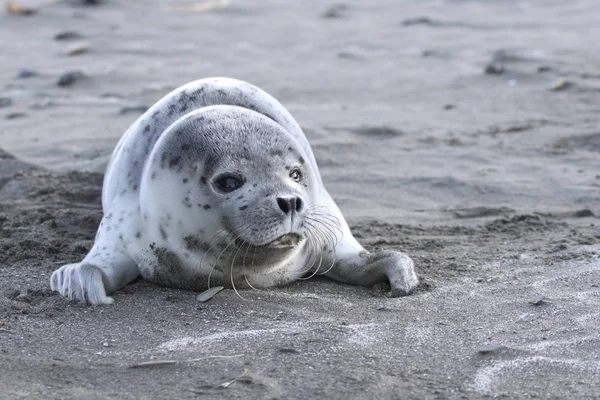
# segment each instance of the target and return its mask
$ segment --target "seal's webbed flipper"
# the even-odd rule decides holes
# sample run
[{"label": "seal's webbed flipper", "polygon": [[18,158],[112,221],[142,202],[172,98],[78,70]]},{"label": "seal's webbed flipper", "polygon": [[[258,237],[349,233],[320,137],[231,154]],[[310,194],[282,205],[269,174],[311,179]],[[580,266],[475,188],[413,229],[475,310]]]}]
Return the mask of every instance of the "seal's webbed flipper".
[{"label": "seal's webbed flipper", "polygon": [[340,282],[364,286],[371,286],[377,283],[388,281],[391,287],[389,294],[392,298],[410,294],[417,286],[419,281],[414,269],[414,265],[412,259],[402,252],[386,250],[371,253],[364,249],[353,236],[339,209],[329,195],[324,193],[323,196],[326,200],[327,207],[340,222],[340,229],[343,235],[335,247],[335,251],[325,251],[323,254],[325,266],[330,264],[333,266],[323,275]]},{"label": "seal's webbed flipper", "polygon": [[71,300],[82,302],[87,302],[93,305],[113,303],[113,298],[106,296],[120,289],[135,279],[140,273],[134,260],[119,249],[120,244],[111,239],[116,235],[103,235],[99,233],[96,238],[96,242],[85,258],[79,263],[67,264],[52,273],[51,280],[51,288]]}]

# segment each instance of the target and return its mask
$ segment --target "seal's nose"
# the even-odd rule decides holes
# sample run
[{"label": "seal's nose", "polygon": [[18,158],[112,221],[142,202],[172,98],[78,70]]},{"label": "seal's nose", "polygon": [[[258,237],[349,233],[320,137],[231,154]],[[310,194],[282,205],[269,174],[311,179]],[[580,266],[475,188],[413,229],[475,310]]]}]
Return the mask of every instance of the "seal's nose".
[{"label": "seal's nose", "polygon": [[283,212],[286,216],[287,214],[296,212],[296,213],[301,211],[303,207],[303,200],[299,197],[279,197],[276,199],[279,207]]}]

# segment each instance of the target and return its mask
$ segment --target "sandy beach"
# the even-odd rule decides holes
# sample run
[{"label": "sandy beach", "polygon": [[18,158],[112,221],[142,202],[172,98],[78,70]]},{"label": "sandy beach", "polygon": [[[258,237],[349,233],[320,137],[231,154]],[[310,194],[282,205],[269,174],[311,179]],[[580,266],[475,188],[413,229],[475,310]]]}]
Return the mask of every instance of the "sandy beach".
[{"label": "sandy beach", "polygon": [[[599,398],[600,390],[600,4],[594,0],[563,1],[555,0],[392,0],[331,2],[282,0],[211,2],[141,0],[131,1],[22,1],[0,10],[0,382],[0,398],[99,399],[248,398],[252,399],[363,398],[401,399],[506,398]],[[368,288],[344,285],[322,278],[267,290],[223,291],[206,304],[196,301],[197,293],[160,287],[138,280],[115,294],[112,306],[94,307],[72,303],[50,291],[49,277],[61,264],[79,261],[89,250],[102,215],[101,190],[104,169],[115,144],[132,122],[163,95],[186,82],[209,76],[227,76],[249,81],[277,97],[303,127],[315,154],[325,185],[340,207],[357,238],[369,249],[396,249],[411,255],[423,284],[417,293],[403,298],[386,298],[386,284]]]}]

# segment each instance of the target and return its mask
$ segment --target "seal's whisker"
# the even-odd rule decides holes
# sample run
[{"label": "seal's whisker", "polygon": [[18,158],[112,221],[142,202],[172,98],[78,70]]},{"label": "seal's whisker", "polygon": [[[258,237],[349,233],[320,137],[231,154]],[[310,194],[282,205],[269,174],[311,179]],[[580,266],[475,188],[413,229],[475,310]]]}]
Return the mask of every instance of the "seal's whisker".
[{"label": "seal's whisker", "polygon": [[[320,231],[318,229],[315,225],[311,224],[311,221],[307,219],[306,221],[307,225],[313,228],[310,232],[310,235],[307,236],[308,238],[311,250],[311,255],[307,263],[308,268],[299,272],[304,273],[309,271],[315,267],[317,257],[320,257],[319,265],[315,271],[319,270],[323,260],[321,248],[323,243],[320,234],[319,236]],[[309,279],[315,275],[313,272],[309,277],[302,277],[298,279]]]},{"label": "seal's whisker", "polygon": [[243,247],[243,245],[239,246],[233,257],[231,262],[230,273],[230,279],[233,289],[238,296],[239,297],[244,300],[245,300],[239,293],[235,287],[234,279],[233,274],[234,269],[235,261],[239,252]]},{"label": "seal's whisker", "polygon": [[[251,227],[241,227],[242,231],[236,236],[232,239],[231,239],[221,252],[220,252],[212,266],[208,277],[208,287],[210,290],[210,281],[212,273],[214,270],[220,258],[224,253],[235,241],[237,239],[242,235],[251,229]],[[231,236],[235,234],[235,230],[231,232]]]},{"label": "seal's whisker", "polygon": [[251,247],[254,247],[254,255],[256,251],[256,247],[251,245],[252,244],[248,243],[247,248],[242,261],[242,273],[246,282],[249,287],[255,290],[258,290],[249,282],[248,277],[246,271],[246,257]]},{"label": "seal's whisker", "polygon": [[[337,241],[334,241],[335,236],[329,236],[330,241],[329,245],[331,246],[331,250],[333,253],[333,257],[332,261],[330,265],[325,272],[319,274],[322,274],[320,275],[326,274],[332,269],[335,264],[336,258],[337,258],[336,251]],[[314,227],[315,231],[321,232],[319,227],[315,225]],[[321,221],[311,219],[310,221],[313,222],[317,223],[321,223]],[[320,268],[320,264],[317,270],[317,273]],[[322,249],[322,251],[327,251],[324,249]]]}]

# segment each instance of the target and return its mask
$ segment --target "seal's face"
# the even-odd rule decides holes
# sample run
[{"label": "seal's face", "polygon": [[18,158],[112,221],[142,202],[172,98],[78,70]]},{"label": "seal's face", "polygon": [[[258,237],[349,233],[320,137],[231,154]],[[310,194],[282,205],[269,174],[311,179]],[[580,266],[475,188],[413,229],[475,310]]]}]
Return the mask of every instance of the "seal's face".
[{"label": "seal's face", "polygon": [[246,243],[254,246],[281,247],[293,247],[306,237],[307,226],[310,222],[310,205],[314,204],[316,184],[310,170],[305,164],[305,159],[300,149],[288,143],[272,142],[267,141],[259,152],[249,146],[242,146],[236,150],[223,153],[208,170],[212,172],[211,176],[206,177],[208,195],[214,203],[218,204],[222,223],[227,231],[232,234],[240,245]]}]

